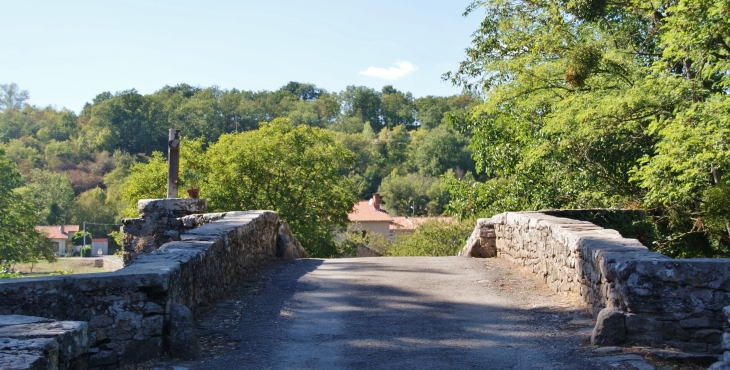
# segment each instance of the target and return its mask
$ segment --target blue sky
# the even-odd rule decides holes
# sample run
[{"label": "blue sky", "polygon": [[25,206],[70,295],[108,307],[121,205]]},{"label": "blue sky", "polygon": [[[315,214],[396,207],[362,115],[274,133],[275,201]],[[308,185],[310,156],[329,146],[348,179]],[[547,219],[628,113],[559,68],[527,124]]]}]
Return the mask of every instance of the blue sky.
[{"label": "blue sky", "polygon": [[457,69],[471,38],[481,20],[478,13],[463,18],[462,13],[470,1],[321,1],[317,0],[301,1],[65,1],[1,1],[0,6],[0,83],[14,82],[30,93],[30,104],[70,109],[78,113],[84,104],[103,91],[114,92],[134,88],[146,95],[166,85],[185,83],[204,87],[215,85],[225,89],[274,90],[291,81],[313,83],[330,91],[341,91],[348,85],[363,85],[379,89],[388,84],[417,96],[457,94],[461,90],[440,80],[442,73]]}]

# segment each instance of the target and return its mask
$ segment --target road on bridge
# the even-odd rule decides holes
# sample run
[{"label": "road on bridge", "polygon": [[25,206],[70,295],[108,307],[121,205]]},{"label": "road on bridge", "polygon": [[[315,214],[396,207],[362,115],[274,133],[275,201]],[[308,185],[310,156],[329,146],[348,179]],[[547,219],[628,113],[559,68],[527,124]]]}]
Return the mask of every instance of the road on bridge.
[{"label": "road on bridge", "polygon": [[639,355],[623,354],[599,357],[586,341],[593,324],[575,302],[554,294],[538,279],[517,269],[503,259],[473,259],[457,257],[427,257],[384,258],[310,259],[274,263],[251,278],[228,298],[217,303],[197,324],[203,352],[202,359],[192,362],[168,361],[157,368],[221,369],[581,369],[652,369]]}]

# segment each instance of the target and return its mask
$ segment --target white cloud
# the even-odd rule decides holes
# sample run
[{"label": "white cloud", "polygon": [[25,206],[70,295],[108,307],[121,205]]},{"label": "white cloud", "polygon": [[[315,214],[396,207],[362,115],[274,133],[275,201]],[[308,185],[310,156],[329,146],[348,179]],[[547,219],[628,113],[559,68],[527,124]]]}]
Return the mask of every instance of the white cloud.
[{"label": "white cloud", "polygon": [[358,72],[359,74],[373,77],[385,78],[383,79],[394,80],[400,78],[414,71],[419,69],[411,63],[406,61],[400,61],[395,63],[395,66],[387,69],[383,68],[370,66],[366,70]]}]

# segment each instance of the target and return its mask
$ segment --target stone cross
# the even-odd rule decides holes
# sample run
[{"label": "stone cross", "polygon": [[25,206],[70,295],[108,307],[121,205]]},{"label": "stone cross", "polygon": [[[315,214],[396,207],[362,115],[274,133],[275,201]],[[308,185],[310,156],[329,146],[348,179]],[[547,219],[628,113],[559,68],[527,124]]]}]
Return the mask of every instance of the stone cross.
[{"label": "stone cross", "polygon": [[168,165],[167,188],[167,198],[178,198],[178,181],[179,161],[180,139],[180,130],[176,129],[169,129],[168,152]]}]

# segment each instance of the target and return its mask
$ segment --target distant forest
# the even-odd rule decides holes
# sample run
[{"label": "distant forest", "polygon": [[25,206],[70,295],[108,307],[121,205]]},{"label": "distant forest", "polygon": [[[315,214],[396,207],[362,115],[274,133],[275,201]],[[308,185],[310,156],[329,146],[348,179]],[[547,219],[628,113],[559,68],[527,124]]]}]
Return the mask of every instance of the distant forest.
[{"label": "distant forest", "polygon": [[460,178],[474,171],[468,135],[455,130],[451,122],[461,119],[478,100],[471,95],[414,97],[410,94],[385,85],[380,91],[362,86],[349,86],[342,92],[329,92],[312,84],[291,82],[276,91],[223,90],[215,86],[204,88],[187,85],[166,86],[152,94],[143,95],[134,90],[100,93],[77,114],[71,111],[24,104],[30,95],[14,84],[1,85],[3,89],[0,117],[0,141],[8,157],[17,164],[25,185],[16,190],[35,204],[41,225],[93,223],[118,224],[125,206],[121,192],[133,164],[148,161],[156,150],[166,154],[168,128],[178,128],[188,140],[202,138],[204,145],[215,142],[223,133],[256,130],[261,122],[269,122],[277,118],[287,118],[291,124],[322,128],[336,133],[336,139],[356,155],[356,163],[343,174],[352,180],[363,200],[376,192],[382,193],[388,211],[398,215],[441,215],[449,201],[449,194],[441,175]]}]

